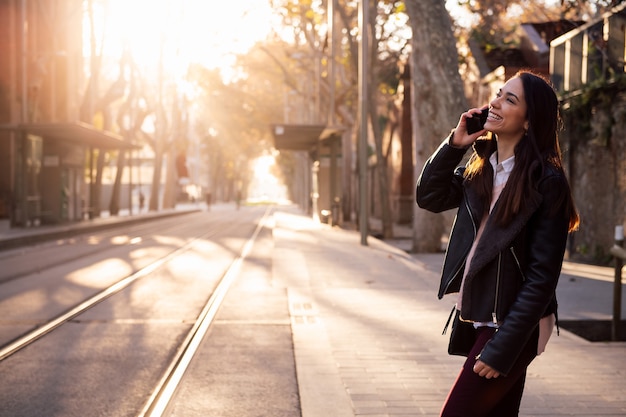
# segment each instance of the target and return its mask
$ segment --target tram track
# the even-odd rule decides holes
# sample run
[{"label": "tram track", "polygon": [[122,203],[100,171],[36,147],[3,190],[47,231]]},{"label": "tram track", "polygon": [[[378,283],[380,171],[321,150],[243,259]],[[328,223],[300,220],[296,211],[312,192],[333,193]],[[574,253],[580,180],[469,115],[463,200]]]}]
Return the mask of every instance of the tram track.
[{"label": "tram track", "polygon": [[[176,257],[192,248],[197,241],[209,238],[217,233],[214,229],[192,239],[182,246],[177,248],[166,255],[141,268],[104,289],[61,314],[10,342],[0,347],[0,362],[20,351],[61,326],[88,311],[103,301],[125,289],[140,279],[148,276]],[[189,351],[189,344],[195,343],[195,335],[204,328],[202,322],[208,319],[210,323],[228,287],[233,275],[247,253],[269,212],[269,207],[251,237],[244,246],[240,255],[235,259],[222,278],[218,286],[203,309],[190,334],[186,340],[183,351]],[[68,262],[72,259],[65,259],[56,263],[59,264]],[[53,267],[55,263],[48,263],[46,267]],[[163,394],[159,394],[156,398],[161,398]],[[146,230],[151,229],[147,226]]]},{"label": "tram track", "polygon": [[223,301],[243,262],[248,255],[270,211],[268,208],[249,240],[245,244],[240,253],[222,277],[218,285],[205,305],[193,326],[182,344],[144,407],[137,417],[162,417],[166,411],[185,373],[201,342],[205,337]]},{"label": "tram track", "polygon": [[[258,280],[267,280],[271,263],[268,251],[272,246],[272,224],[267,221],[275,209],[271,207],[248,207],[244,209],[194,215],[170,228],[160,223],[142,233],[122,227],[117,231],[96,236],[104,241],[115,239],[117,251],[106,251],[81,259],[0,285],[0,371],[4,375],[0,388],[0,415],[39,417],[97,415],[116,415],[128,417],[167,417],[185,403],[190,385],[196,384],[198,371],[202,369],[209,346],[223,346],[226,327],[215,320],[232,315],[233,300],[237,305],[242,296],[266,297],[283,298],[282,290],[262,286],[257,293]],[[26,250],[43,262],[53,255],[43,246]],[[282,320],[280,328],[271,328],[272,334],[289,335]],[[80,250],[80,243],[73,246],[69,241],[65,248],[71,253]],[[140,234],[144,242],[129,245]],[[264,328],[244,330],[266,334]],[[77,242],[86,243],[89,237],[77,237]],[[271,311],[281,314],[280,302]],[[245,301],[242,308],[254,308]],[[248,294],[252,279],[254,290]],[[120,236],[128,241],[122,245]]]},{"label": "tram track", "polygon": [[126,288],[139,279],[149,275],[167,262],[175,257],[178,253],[186,251],[195,241],[192,241],[184,246],[171,252],[167,255],[119,281],[103,290],[64,313],[49,321],[45,324],[31,331],[5,346],[0,349],[0,361],[1,361],[24,348],[50,332],[73,319],[108,298]]},{"label": "tram track", "polygon": [[[148,235],[154,231],[154,222],[140,223],[131,225],[121,233],[118,229],[91,233],[59,239],[55,244],[48,242],[39,245],[21,248],[12,252],[0,252],[0,261],[4,263],[6,270],[6,263],[10,261],[15,262],[15,258],[21,257],[25,258],[29,256],[36,250],[54,251],[55,256],[42,263],[38,262],[27,262],[24,267],[12,272],[3,271],[0,275],[0,285],[13,280],[54,267],[65,264],[90,255],[107,253],[106,251],[117,249],[122,245],[134,245],[144,240]],[[159,222],[161,232],[166,233],[170,230],[180,227],[180,218],[168,217],[163,219],[155,220]],[[78,246],[82,245],[81,250],[68,254],[66,249],[71,246]],[[64,254],[59,256],[60,252]]]}]

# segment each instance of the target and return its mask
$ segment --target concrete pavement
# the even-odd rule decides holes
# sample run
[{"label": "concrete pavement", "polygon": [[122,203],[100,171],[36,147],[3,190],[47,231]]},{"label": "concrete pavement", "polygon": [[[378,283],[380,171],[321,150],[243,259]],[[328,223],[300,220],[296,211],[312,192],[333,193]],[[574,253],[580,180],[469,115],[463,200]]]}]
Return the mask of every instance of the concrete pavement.
[{"label": "concrete pavement", "polygon": [[[443,254],[407,254],[407,230],[398,230],[399,238],[385,242],[369,237],[367,246],[361,245],[359,232],[321,224],[291,207],[278,207],[273,223],[272,276],[273,285],[287,290],[299,393],[303,417],[333,417],[436,416],[463,362],[461,357],[448,356],[446,352],[448,337],[440,335],[455,299],[449,296],[440,301],[435,297]],[[530,365],[525,395],[520,416],[587,416],[626,416],[626,342],[589,342],[561,328],[560,336],[554,334],[545,352]],[[576,319],[609,320],[611,312],[613,269],[566,262],[558,290],[561,320]],[[44,233],[75,233],[75,229],[56,228],[0,231],[0,241],[17,243],[17,239],[51,238]],[[125,219],[94,221],[93,226]]]},{"label": "concrete pavement", "polygon": [[[435,297],[443,254],[426,254],[410,255],[397,247],[407,243],[396,240],[396,246],[369,237],[367,246],[360,245],[360,233],[318,223],[296,213],[280,212],[275,215],[273,271],[275,281],[288,288],[292,322],[296,363],[303,417],[400,416],[437,416],[464,358],[448,356],[446,352],[448,337],[440,335],[454,301],[450,297],[440,301]],[[589,342],[561,328],[560,336],[554,334],[545,352],[530,365],[525,395],[520,416],[626,416],[626,342]],[[567,264],[563,282],[567,297],[561,297],[561,319],[580,317],[601,318],[611,311],[611,294],[595,294],[597,280],[585,276],[611,276],[611,269]]]}]

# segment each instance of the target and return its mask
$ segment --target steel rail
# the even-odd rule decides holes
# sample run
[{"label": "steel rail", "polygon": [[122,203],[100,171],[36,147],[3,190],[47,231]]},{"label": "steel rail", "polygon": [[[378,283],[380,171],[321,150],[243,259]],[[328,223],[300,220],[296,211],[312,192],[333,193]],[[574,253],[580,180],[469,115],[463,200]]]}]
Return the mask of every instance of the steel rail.
[{"label": "steel rail", "polygon": [[235,279],[243,262],[250,252],[257,237],[264,225],[266,219],[271,211],[269,206],[251,236],[244,245],[240,254],[233,262],[222,278],[201,312],[165,372],[157,386],[137,417],[161,417],[166,412],[187,369],[212,323],[232,283]]},{"label": "steel rail", "polygon": [[64,324],[108,298],[126,288],[136,281],[152,273],[169,261],[183,252],[188,250],[197,240],[203,239],[216,233],[216,231],[212,230],[202,235],[194,238],[182,246],[174,250],[163,257],[142,268],[101,291],[72,308],[66,312],[52,319],[43,325],[33,330],[28,332],[11,342],[0,348],[0,362],[34,342]]},{"label": "steel rail", "polygon": [[[74,256],[70,256],[48,262],[44,265],[37,265],[14,274],[0,277],[0,285],[4,284],[9,282],[29,275],[44,269],[56,267],[94,254],[101,253],[110,250],[114,250],[119,246],[112,244],[104,248],[96,246],[92,249],[78,254]],[[131,228],[130,231],[133,235],[128,244],[131,245],[133,240],[139,238],[143,240],[148,233],[154,229],[154,223],[140,223],[137,228]],[[158,228],[161,231],[178,228],[180,223],[178,219],[169,217],[164,219],[155,219],[155,221],[160,221],[164,223],[164,227]],[[106,239],[121,234],[117,231],[112,231],[108,229],[97,237]],[[62,239],[69,241],[81,236],[79,235]],[[93,232],[86,232],[83,236],[90,236],[94,234]],[[129,229],[125,228],[123,233],[129,234]],[[70,245],[74,243],[63,243],[63,245]]]}]

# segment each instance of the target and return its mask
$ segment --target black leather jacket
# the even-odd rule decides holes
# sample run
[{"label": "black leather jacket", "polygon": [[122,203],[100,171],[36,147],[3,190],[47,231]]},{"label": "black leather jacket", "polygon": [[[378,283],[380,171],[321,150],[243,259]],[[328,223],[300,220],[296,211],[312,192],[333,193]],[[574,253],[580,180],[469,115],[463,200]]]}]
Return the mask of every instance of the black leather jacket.
[{"label": "black leather jacket", "polygon": [[[464,284],[461,316],[464,320],[478,322],[496,321],[500,327],[480,354],[480,359],[503,375],[509,372],[527,341],[537,335],[539,319],[556,311],[555,291],[560,273],[568,234],[569,219],[565,201],[569,188],[563,173],[552,167],[546,168],[538,183],[535,196],[508,226],[501,227],[488,220],[475,252]],[[478,197],[464,184],[463,167],[457,168],[467,150],[449,146],[447,139],[427,161],[417,182],[416,200],[419,207],[435,212],[458,208],[445,256],[438,296],[459,291],[463,276],[466,259],[472,245],[485,210]],[[480,145],[478,140],[474,146],[478,153]]]}]

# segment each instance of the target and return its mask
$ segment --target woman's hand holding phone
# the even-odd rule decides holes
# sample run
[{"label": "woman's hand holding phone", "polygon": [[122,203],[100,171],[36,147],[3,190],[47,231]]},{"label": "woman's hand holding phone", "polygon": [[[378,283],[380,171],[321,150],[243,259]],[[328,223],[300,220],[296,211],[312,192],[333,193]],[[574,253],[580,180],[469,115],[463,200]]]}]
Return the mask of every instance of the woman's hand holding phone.
[{"label": "woman's hand holding phone", "polygon": [[462,114],[451,141],[451,145],[457,147],[468,147],[472,145],[476,139],[485,133],[484,124],[486,121],[489,110],[489,107],[483,108],[473,108]]}]

